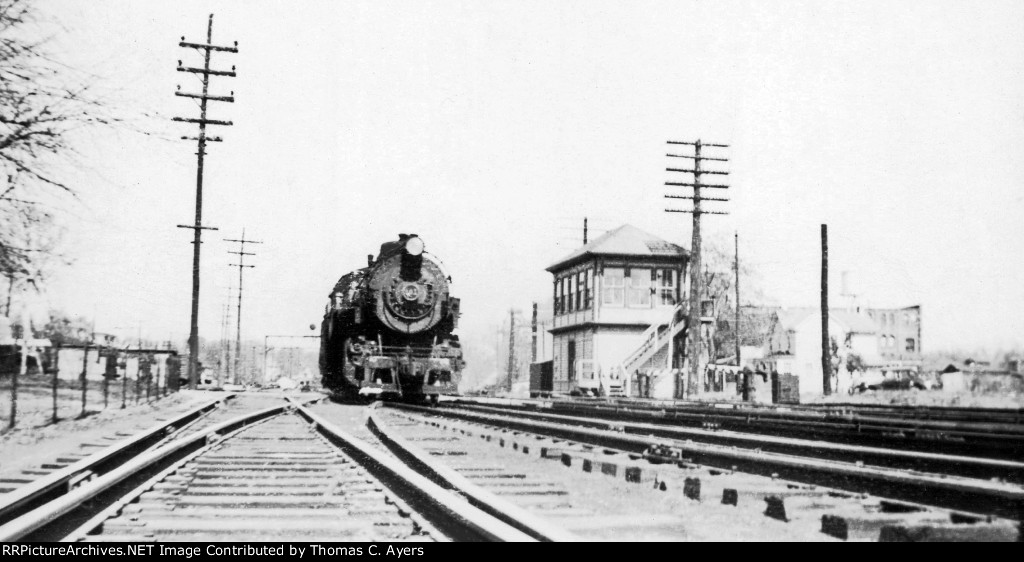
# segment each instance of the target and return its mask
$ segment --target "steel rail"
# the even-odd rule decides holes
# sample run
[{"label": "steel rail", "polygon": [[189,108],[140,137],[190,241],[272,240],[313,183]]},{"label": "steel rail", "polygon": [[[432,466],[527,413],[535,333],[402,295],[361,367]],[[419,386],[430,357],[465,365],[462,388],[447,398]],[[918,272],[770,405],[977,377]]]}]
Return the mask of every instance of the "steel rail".
[{"label": "steel rail", "polygon": [[545,410],[601,416],[611,419],[634,421],[640,418],[660,423],[683,423],[698,427],[712,425],[753,433],[803,435],[815,438],[880,445],[895,444],[903,448],[912,447],[922,451],[943,447],[952,452],[1017,459],[1024,453],[1024,425],[1002,423],[977,423],[936,420],[890,419],[877,415],[847,414],[817,411],[785,411],[768,409],[700,406],[690,408],[674,406],[642,407],[607,404],[550,401],[530,403],[522,400],[489,400],[471,401],[460,399],[454,403],[476,403],[502,406],[512,409],[530,411]]},{"label": "steel rail", "polygon": [[431,459],[429,454],[400,436],[383,422],[375,411],[371,410],[368,416],[368,426],[396,455],[439,484],[468,498],[471,504],[542,542],[579,542],[581,538],[549,521],[537,516],[518,506],[473,483],[450,467]]},{"label": "steel rail", "polygon": [[[874,447],[723,430],[715,430],[638,422],[624,422],[551,413],[521,411],[516,415],[557,422],[579,424],[600,429],[607,429],[642,435],[688,440],[720,445],[742,447],[786,454],[804,454],[811,450],[817,458],[850,462],[861,462],[894,468],[906,468],[980,478],[997,478],[1024,483],[1024,462],[888,448]],[[498,408],[473,405],[472,410],[503,415],[508,413]]]},{"label": "steel rail", "polygon": [[442,488],[396,459],[378,450],[371,445],[351,435],[304,407],[298,406],[296,410],[298,414],[315,426],[320,433],[350,456],[356,459],[376,477],[392,488],[401,490],[407,502],[439,529],[446,533],[471,540],[532,541],[531,537],[472,506],[464,499]]},{"label": "steel rail", "polygon": [[1024,438],[1024,425],[1017,423],[982,421],[937,419],[923,419],[902,415],[895,417],[887,417],[876,409],[851,409],[847,407],[837,409],[825,408],[808,408],[796,406],[778,407],[753,407],[718,404],[673,405],[668,407],[653,405],[569,402],[558,402],[554,409],[589,409],[622,413],[658,413],[663,417],[670,419],[691,415],[714,416],[724,418],[745,418],[785,422],[790,421],[801,423],[818,421],[832,423],[860,424],[873,423],[892,429],[908,430],[959,431],[968,434],[975,432],[984,435],[1002,435],[1019,439]]},{"label": "steel rail", "polygon": [[628,397],[580,398],[563,397],[528,399],[504,399],[477,397],[460,397],[460,400],[484,403],[494,401],[522,407],[588,407],[626,411],[661,411],[668,412],[705,411],[743,413],[760,413],[786,415],[798,414],[815,414],[821,416],[844,416],[870,414],[879,414],[912,421],[957,421],[972,424],[1006,424],[1024,432],[1024,408],[1011,409],[947,406],[878,404],[842,402],[830,403],[775,404],[728,401],[712,401],[704,402],[675,400],[669,401]]},{"label": "steel rail", "polygon": [[[126,494],[121,496],[114,502],[92,517],[61,539],[64,542],[78,542],[86,538],[90,531],[101,525],[105,521],[113,516],[126,505],[134,501],[155,485],[180,469],[183,465],[206,453],[213,448],[219,445],[221,441],[217,440],[208,443],[171,464]],[[243,426],[221,436],[224,440],[248,428],[248,426]]]},{"label": "steel rail", "polygon": [[670,450],[676,457],[672,458],[660,453],[649,456],[650,460],[657,462],[697,463],[726,469],[768,475],[777,475],[788,479],[861,493],[866,492],[879,496],[924,503],[930,505],[1019,520],[1024,519],[1024,488],[1006,483],[871,466],[855,463],[821,459],[673,439],[649,437],[543,421],[531,421],[522,416],[512,417],[464,411],[389,404],[389,406],[440,416],[447,416],[568,439],[600,446],[616,447],[644,455],[653,449]]},{"label": "steel rail", "polygon": [[283,412],[290,408],[286,403],[239,416],[192,435],[177,440],[158,448],[144,452],[97,479],[87,486],[82,486],[19,517],[0,526],[0,542],[30,541],[42,535],[51,534],[54,526],[65,528],[78,525],[67,521],[87,520],[91,515],[83,515],[84,503],[109,504],[134,487],[139,480],[147,478],[209,443],[219,439],[222,434]]},{"label": "steel rail", "polygon": [[191,422],[225,402],[236,397],[234,393],[215,399],[174,418],[155,425],[48,475],[18,488],[0,497],[0,524],[8,522],[48,501],[68,493],[83,483],[111,470],[147,449],[159,444],[168,433]]},{"label": "steel rail", "polygon": [[452,536],[468,540],[531,542],[535,539],[522,531],[472,505],[464,498],[443,488],[405,464],[346,432],[325,419],[293,401],[297,413],[312,424],[329,440],[358,461],[377,478],[393,489],[399,491],[407,503],[441,531]]}]

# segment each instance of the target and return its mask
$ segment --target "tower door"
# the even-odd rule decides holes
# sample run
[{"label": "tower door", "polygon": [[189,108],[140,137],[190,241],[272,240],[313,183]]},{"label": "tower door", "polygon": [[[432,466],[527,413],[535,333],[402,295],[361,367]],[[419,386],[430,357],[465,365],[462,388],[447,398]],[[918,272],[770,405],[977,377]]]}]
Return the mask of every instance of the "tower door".
[{"label": "tower door", "polygon": [[570,340],[567,344],[568,376],[568,381],[572,381],[576,380],[576,343],[574,340]]}]

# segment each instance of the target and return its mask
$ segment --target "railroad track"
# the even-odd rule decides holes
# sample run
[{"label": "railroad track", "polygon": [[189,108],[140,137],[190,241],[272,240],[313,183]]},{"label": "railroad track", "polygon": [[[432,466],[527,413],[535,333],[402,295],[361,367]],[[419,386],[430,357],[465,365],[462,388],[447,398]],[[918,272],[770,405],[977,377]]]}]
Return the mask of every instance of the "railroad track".
[{"label": "railroad track", "polygon": [[668,480],[677,480],[675,487],[686,495],[706,501],[710,497],[733,506],[745,496],[757,502],[775,498],[764,510],[784,519],[795,509],[818,512],[823,533],[843,538],[874,536],[885,526],[890,536],[927,536],[958,540],[981,537],[1018,538],[1024,507],[1024,488],[1004,483],[890,469],[753,450],[625,434],[619,430],[604,430],[533,420],[518,412],[513,416],[399,406],[404,411],[435,417],[440,424],[475,424],[487,428],[489,439],[569,464],[582,465],[584,471],[603,472],[637,483],[646,482],[664,486]]},{"label": "railroad track", "polygon": [[[525,416],[402,406],[402,410],[331,405],[311,407],[283,400],[266,407],[241,413],[223,408],[165,432],[158,445],[139,451],[111,470],[93,475],[58,497],[35,496],[32,509],[0,526],[0,541],[163,541],[302,540],[403,541],[721,540],[726,526],[735,540],[977,539],[998,540],[1019,538],[1020,487],[953,478],[931,479],[927,484],[962,503],[987,492],[987,509],[967,509],[960,503],[944,508],[898,495],[868,496],[879,469],[848,463],[815,464],[790,456],[632,435],[622,431],[562,425]],[[888,486],[925,488],[926,475],[889,471]],[[615,478],[586,483],[562,466]]]},{"label": "railroad track", "polygon": [[301,540],[476,540],[525,541],[532,537],[468,504],[465,500],[440,487],[373,446],[356,439],[298,403],[281,401],[279,405],[244,414],[185,435],[146,451],[104,475],[38,507],[0,527],[0,541],[50,541]]},{"label": "railroad track", "polygon": [[[832,538],[749,513],[737,521],[736,510],[715,505],[700,509],[675,503],[665,494],[652,487],[639,487],[626,481],[580,478],[576,472],[564,470],[555,462],[533,460],[519,451],[529,452],[532,445],[515,446],[508,437],[462,424],[436,426],[416,415],[408,417],[385,408],[376,411],[369,416],[370,426],[396,454],[431,477],[438,484],[456,491],[484,509],[496,509],[498,517],[513,517],[518,521],[529,521],[533,529],[523,529],[526,533],[539,530],[560,540],[585,541],[646,541],[723,540],[722,527],[728,526],[737,540],[757,540],[765,536],[791,541],[828,540]],[[426,468],[436,459],[444,461],[441,470]]]},{"label": "railroad track", "polygon": [[235,394],[227,394],[202,403],[168,419],[134,432],[120,430],[105,438],[81,443],[81,452],[63,452],[53,462],[44,464],[36,470],[30,469],[23,471],[24,478],[19,478],[7,492],[0,495],[0,524],[5,523],[114,469],[143,452],[165,443],[187,430],[216,416],[215,412],[222,412],[229,409]]},{"label": "railroad track", "polygon": [[[525,412],[543,412],[592,417],[608,420],[730,430],[747,433],[810,439],[848,444],[1013,460],[1024,458],[1024,424],[1019,422],[1020,413],[992,414],[990,418],[952,419],[950,414],[937,414],[943,410],[927,409],[931,418],[917,418],[912,413],[923,411],[898,408],[841,406],[837,407],[767,407],[742,404],[681,404],[659,405],[635,402],[584,400],[512,400],[459,398],[454,404],[469,406],[487,406]],[[965,409],[964,415],[982,415],[973,409]]]},{"label": "railroad track", "polygon": [[974,407],[907,405],[842,402],[831,403],[789,404],[784,405],[729,401],[706,402],[688,401],[675,401],[614,397],[603,398],[569,397],[542,399],[490,399],[472,398],[481,401],[504,401],[526,405],[537,402],[571,406],[599,406],[615,408],[656,411],[667,410],[694,410],[723,409],[769,412],[773,411],[821,413],[830,413],[842,415],[857,414],[883,415],[888,418],[895,418],[912,420],[949,421],[980,423],[1024,424],[1024,408],[1010,409],[1001,409]]},{"label": "railroad track", "polygon": [[[971,456],[943,454],[893,448],[864,446],[720,429],[711,424],[707,429],[648,422],[611,420],[595,417],[526,411],[517,411],[514,415],[527,419],[599,429],[610,429],[627,434],[744,448],[776,453],[810,456],[818,459],[840,461],[892,468],[904,469],[1024,484],[1024,462]],[[453,408],[489,414],[508,415],[508,410],[487,406],[459,405]]]}]

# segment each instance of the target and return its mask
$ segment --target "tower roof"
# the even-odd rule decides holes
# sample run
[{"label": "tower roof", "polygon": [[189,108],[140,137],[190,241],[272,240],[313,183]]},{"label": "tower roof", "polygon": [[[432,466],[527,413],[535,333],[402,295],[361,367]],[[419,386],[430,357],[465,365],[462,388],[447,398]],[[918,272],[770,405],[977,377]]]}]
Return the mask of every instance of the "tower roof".
[{"label": "tower roof", "polygon": [[683,247],[655,236],[629,224],[625,224],[604,234],[572,252],[545,269],[550,272],[560,269],[584,258],[589,255],[605,255],[650,257],[654,256],[677,257],[684,257],[689,254]]}]

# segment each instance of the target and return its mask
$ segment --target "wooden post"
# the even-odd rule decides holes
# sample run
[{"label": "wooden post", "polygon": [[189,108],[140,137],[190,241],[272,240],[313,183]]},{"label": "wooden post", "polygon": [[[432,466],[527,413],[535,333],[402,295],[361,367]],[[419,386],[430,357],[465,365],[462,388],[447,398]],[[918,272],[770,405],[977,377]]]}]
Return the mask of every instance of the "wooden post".
[{"label": "wooden post", "polygon": [[826,396],[831,394],[831,359],[828,324],[829,320],[828,297],[828,257],[827,234],[827,225],[821,224],[821,308],[822,330],[822,354],[821,358],[823,373],[823,392]]},{"label": "wooden post", "polygon": [[124,373],[122,376],[122,400],[121,409],[126,409],[126,401],[127,379],[127,361],[128,357],[126,348],[125,359],[125,366]]},{"label": "wooden post", "polygon": [[738,243],[738,232],[734,232],[734,238],[735,248],[734,261],[735,277],[734,281],[735,287],[735,319],[734,323],[735,343],[735,350],[737,371],[741,368],[741,364],[740,317],[740,301],[739,278]]},{"label": "wooden post", "polygon": [[687,326],[688,337],[686,354],[689,359],[689,367],[687,377],[686,391],[687,397],[701,393],[701,388],[699,360],[701,343],[700,332],[700,321],[701,317],[700,294],[701,285],[700,281],[701,253],[701,198],[700,185],[701,142],[699,138],[694,145],[694,169],[691,252],[690,263],[690,293]]},{"label": "wooden post", "polygon": [[52,423],[57,423],[58,419],[58,392],[59,370],[59,360],[61,348],[60,341],[56,345],[56,351],[54,359],[54,370],[52,382]]},{"label": "wooden post", "polygon": [[109,377],[107,372],[104,372],[103,385],[103,391],[104,409],[107,409],[108,405],[109,389]]},{"label": "wooden post", "polygon": [[83,352],[83,367],[81,375],[81,401],[82,407],[80,416],[83,417],[86,415],[87,401],[87,370],[88,358],[89,344],[88,342],[84,345]]},{"label": "wooden post", "polygon": [[[11,380],[11,403],[9,425],[9,429],[13,429],[16,425],[17,409],[17,395],[18,375],[21,367],[12,371]],[[27,340],[23,340],[23,345],[27,344]],[[18,343],[16,339],[14,343]]]},{"label": "wooden post", "polygon": [[135,384],[135,403],[138,404],[140,396],[140,388],[142,364],[141,348],[140,350],[140,355],[137,368],[137,374]]},{"label": "wooden post", "polygon": [[507,389],[510,393],[512,390],[513,381],[515,366],[515,311],[510,309],[509,351],[507,370],[508,383],[507,384]]},{"label": "wooden post", "polygon": [[532,306],[531,333],[532,340],[531,343],[531,362],[537,362],[537,349],[538,327],[538,303],[533,301]]}]

